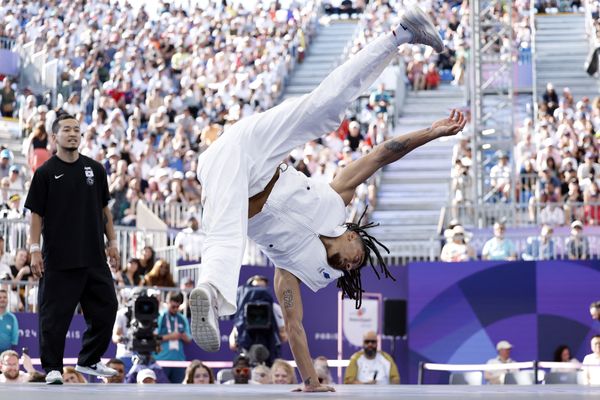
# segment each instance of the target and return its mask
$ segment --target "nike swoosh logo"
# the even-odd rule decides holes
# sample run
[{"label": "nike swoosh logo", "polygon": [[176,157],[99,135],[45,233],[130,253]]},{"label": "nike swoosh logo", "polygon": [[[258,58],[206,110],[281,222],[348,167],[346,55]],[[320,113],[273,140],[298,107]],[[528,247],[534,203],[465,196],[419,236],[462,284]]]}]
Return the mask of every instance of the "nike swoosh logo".
[{"label": "nike swoosh logo", "polygon": [[56,179],[60,179],[64,174],[65,173],[59,175],[55,175],[54,178]]}]

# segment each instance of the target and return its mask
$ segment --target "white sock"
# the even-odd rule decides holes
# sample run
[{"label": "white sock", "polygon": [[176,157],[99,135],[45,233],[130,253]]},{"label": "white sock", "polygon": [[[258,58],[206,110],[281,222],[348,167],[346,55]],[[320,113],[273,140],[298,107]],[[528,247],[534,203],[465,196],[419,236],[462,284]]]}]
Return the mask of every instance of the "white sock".
[{"label": "white sock", "polygon": [[408,43],[412,40],[413,36],[413,34],[406,28],[400,24],[393,30],[397,46],[398,45],[399,46],[403,44]]}]

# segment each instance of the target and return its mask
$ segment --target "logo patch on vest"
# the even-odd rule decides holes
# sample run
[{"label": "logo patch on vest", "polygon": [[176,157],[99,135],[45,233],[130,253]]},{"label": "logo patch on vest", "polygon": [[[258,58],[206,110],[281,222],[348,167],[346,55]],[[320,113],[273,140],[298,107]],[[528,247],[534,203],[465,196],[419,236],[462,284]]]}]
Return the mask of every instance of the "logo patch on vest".
[{"label": "logo patch on vest", "polygon": [[323,275],[325,279],[331,279],[330,275],[326,272],[324,268],[319,268],[319,271],[317,271]]},{"label": "logo patch on vest", "polygon": [[84,166],[84,171],[86,178],[86,183],[91,186],[94,184],[94,175],[93,171],[91,167],[86,166],[85,168]]}]

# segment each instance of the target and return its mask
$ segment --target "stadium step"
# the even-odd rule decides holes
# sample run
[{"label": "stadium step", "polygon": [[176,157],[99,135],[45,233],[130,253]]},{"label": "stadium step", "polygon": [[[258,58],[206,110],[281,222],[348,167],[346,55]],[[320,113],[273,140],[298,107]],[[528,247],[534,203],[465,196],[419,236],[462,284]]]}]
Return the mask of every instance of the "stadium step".
[{"label": "stadium step", "polygon": [[318,85],[337,64],[345,48],[351,39],[356,28],[356,21],[349,20],[347,21],[339,21],[325,25],[319,26],[317,35],[315,39],[310,45],[306,56],[302,64],[298,66],[293,73],[284,91],[283,99],[299,96],[310,92]]},{"label": "stadium step", "polygon": [[589,50],[589,44],[585,29],[585,18],[583,14],[558,14],[556,15],[535,15],[536,31],[536,85],[538,96],[541,97],[545,91],[546,84],[550,82],[554,84],[556,92],[560,96],[564,87],[569,87],[576,101],[580,100],[584,95],[593,98],[600,95],[600,86],[597,79],[589,76],[584,69]]},{"label": "stadium step", "polygon": [[[453,138],[444,138],[429,143],[415,150],[400,160],[384,168],[380,181],[376,208],[372,215],[372,220],[381,224],[373,230],[373,234],[391,249],[393,254],[399,256],[418,256],[420,252],[429,253],[431,246],[430,238],[435,236],[441,208],[447,205],[449,196],[452,148],[457,140]],[[398,135],[427,127],[434,121],[448,116],[450,109],[464,107],[463,88],[443,84],[438,90],[414,92],[410,90],[401,109],[401,116],[397,122],[394,134]],[[434,253],[439,253],[439,249],[435,248]]]}]

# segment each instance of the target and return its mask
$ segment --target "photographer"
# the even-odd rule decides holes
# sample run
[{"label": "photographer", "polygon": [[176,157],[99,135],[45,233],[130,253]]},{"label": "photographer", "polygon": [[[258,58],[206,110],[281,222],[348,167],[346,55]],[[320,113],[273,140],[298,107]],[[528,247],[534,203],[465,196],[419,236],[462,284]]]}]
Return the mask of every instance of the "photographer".
[{"label": "photographer", "polygon": [[[186,357],[183,349],[184,343],[191,343],[191,336],[188,319],[178,311],[183,302],[183,294],[180,292],[169,292],[167,299],[168,308],[158,317],[158,335],[162,338],[161,351],[156,357],[157,360],[185,361]],[[185,374],[185,370],[181,368],[167,367],[163,369],[171,383],[180,383],[184,380]]]},{"label": "photographer", "polygon": [[238,287],[238,298],[237,310],[234,316],[234,326],[229,338],[230,350],[241,352],[248,351],[254,344],[260,344],[268,348],[269,354],[265,361],[270,366],[275,359],[281,356],[281,343],[287,341],[287,337],[280,306],[274,302],[273,297],[267,288],[268,280],[265,276],[256,275],[252,277],[242,286]]}]

